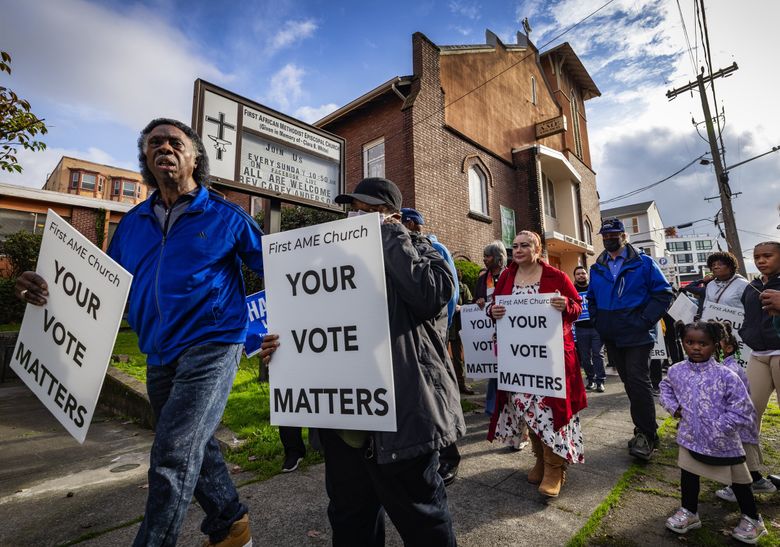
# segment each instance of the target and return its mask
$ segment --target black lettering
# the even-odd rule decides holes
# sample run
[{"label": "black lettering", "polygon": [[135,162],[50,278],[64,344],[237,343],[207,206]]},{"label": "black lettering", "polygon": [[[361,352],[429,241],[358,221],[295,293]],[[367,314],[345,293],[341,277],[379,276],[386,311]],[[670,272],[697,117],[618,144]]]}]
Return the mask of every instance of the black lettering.
[{"label": "black lettering", "polygon": [[545,389],[552,390],[553,388],[553,383],[554,379],[548,376],[546,376],[545,378],[544,376],[545,385]]},{"label": "black lettering", "polygon": [[[309,337],[309,345],[312,350],[316,353],[322,353],[327,346],[327,338],[324,330],[320,328],[315,328],[310,332]],[[314,340],[314,335],[318,335],[321,339],[320,345],[316,346]]]},{"label": "black lettering", "polygon": [[84,425],[85,421],[85,417],[87,410],[84,406],[79,406],[77,410],[77,417],[74,421],[74,423],[77,427],[81,427]]},{"label": "black lettering", "polygon": [[555,389],[558,391],[563,391],[562,380],[560,377],[556,377],[555,380]]},{"label": "black lettering", "polygon": [[374,401],[381,407],[374,410],[375,415],[380,416],[385,416],[389,410],[389,406],[383,397],[387,392],[387,390],[383,388],[379,388],[374,391]]},{"label": "black lettering", "polygon": [[364,410],[366,415],[373,415],[369,405],[371,401],[371,394],[370,390],[363,388],[356,388],[357,402],[357,414],[362,415]]},{"label": "black lettering", "polygon": [[31,356],[31,352],[29,349],[25,350],[24,343],[20,341],[18,345],[15,358],[25,370],[27,370]]},{"label": "black lettering", "polygon": [[69,414],[72,421],[74,420],[73,415],[73,411],[77,409],[77,402],[75,398],[69,393],[63,409],[64,412]]},{"label": "black lettering", "polygon": [[355,270],[353,266],[349,265],[341,265],[341,276],[342,290],[346,290],[346,285],[349,284],[353,290],[357,288],[353,280],[355,274]]},{"label": "black lettering", "polygon": [[66,388],[61,384],[59,384],[56,393],[54,397],[54,403],[61,408],[63,408],[63,401],[67,392]]},{"label": "black lettering", "polygon": [[352,389],[346,388],[342,388],[340,391],[340,410],[341,414],[353,415],[355,412],[354,408],[352,408],[353,400],[351,396],[352,394]]},{"label": "black lettering", "polygon": [[334,413],[334,397],[338,392],[339,391],[335,388],[324,388],[322,391],[327,394],[328,394],[329,398],[329,413],[332,414]]},{"label": "black lettering", "polygon": [[344,347],[345,351],[358,351],[359,348],[357,343],[351,343],[357,341],[357,334],[356,336],[357,326],[355,325],[350,325],[348,326],[344,326]]},{"label": "black lettering", "polygon": [[292,289],[292,292],[293,296],[297,296],[297,284],[298,280],[300,277],[300,272],[296,272],[294,279],[290,274],[286,274],[286,276],[291,285]]},{"label": "black lettering", "polygon": [[[320,277],[313,270],[309,270],[303,274],[302,285],[305,292],[310,295],[315,293],[319,291],[320,285]],[[307,283],[307,279],[311,279],[314,278],[314,284],[315,285],[311,286]],[[324,275],[324,268],[323,273]]]},{"label": "black lettering", "polygon": [[90,297],[89,303],[86,310],[87,314],[91,313],[94,319],[97,320],[97,311],[100,306],[100,301],[98,297],[93,292]]},{"label": "black lettering", "polygon": [[282,396],[281,390],[277,389],[274,390],[274,408],[276,412],[290,412],[293,410],[292,397],[292,388],[287,388],[284,392],[284,396]]},{"label": "black lettering", "polygon": [[305,390],[301,389],[299,393],[297,402],[295,408],[296,413],[300,412],[302,408],[306,407],[305,408],[308,413],[312,412]]},{"label": "black lettering", "polygon": [[314,395],[314,410],[315,414],[320,412],[319,407],[319,396],[323,391],[322,389],[316,388],[310,388],[309,390],[312,395]]},{"label": "black lettering", "polygon": [[304,328],[302,336],[299,340],[296,329],[291,331],[293,336],[295,345],[298,353],[302,353],[305,340],[307,331],[308,330]]}]

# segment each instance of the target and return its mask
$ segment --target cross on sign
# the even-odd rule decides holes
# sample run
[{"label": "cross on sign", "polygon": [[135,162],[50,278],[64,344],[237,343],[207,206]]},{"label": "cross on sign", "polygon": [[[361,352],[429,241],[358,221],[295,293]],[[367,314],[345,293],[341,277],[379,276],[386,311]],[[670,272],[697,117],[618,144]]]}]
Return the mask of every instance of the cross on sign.
[{"label": "cross on sign", "polygon": [[218,128],[217,136],[208,135],[215,143],[215,147],[217,151],[217,159],[222,161],[222,152],[226,150],[226,145],[231,143],[224,139],[224,132],[225,128],[236,130],[235,126],[225,121],[225,115],[223,112],[219,112],[219,118],[215,118],[207,115],[204,120],[217,124]]}]

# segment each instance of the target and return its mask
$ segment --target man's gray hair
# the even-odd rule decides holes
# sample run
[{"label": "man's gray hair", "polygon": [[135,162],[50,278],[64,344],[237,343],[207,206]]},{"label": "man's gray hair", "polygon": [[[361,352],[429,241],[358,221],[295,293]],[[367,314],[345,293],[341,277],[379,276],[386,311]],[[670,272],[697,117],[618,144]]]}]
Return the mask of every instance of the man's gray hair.
[{"label": "man's gray hair", "polygon": [[502,268],[506,267],[507,261],[507,253],[504,244],[501,240],[495,240],[487,245],[484,249],[483,254],[485,256],[492,256],[500,266]]}]

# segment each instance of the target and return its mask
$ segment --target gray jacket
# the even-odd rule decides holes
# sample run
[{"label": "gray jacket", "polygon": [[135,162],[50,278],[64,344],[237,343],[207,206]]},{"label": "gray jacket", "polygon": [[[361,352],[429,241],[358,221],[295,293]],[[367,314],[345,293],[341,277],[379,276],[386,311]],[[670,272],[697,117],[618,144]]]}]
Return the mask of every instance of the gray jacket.
[{"label": "gray jacket", "polygon": [[377,462],[383,464],[406,460],[437,450],[454,442],[465,433],[465,424],[461,408],[457,382],[446,348],[447,304],[454,291],[451,275],[446,262],[424,237],[410,232],[400,224],[384,224],[382,229],[397,415],[397,432],[372,432]]}]

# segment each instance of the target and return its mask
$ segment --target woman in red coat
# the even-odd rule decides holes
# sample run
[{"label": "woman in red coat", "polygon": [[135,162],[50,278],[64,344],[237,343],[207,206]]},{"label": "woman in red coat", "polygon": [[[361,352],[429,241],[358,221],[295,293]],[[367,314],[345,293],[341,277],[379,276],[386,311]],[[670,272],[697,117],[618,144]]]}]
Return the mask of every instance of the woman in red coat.
[{"label": "woman in red coat", "polygon": [[[539,485],[538,492],[549,497],[557,497],[565,479],[565,469],[568,463],[584,463],[582,435],[578,413],[587,406],[585,390],[580,371],[572,331],[572,324],[579,316],[582,308],[580,296],[566,274],[540,260],[542,249],[540,236],[532,231],[520,231],[513,242],[512,261],[499,279],[495,289],[495,295],[516,295],[559,292],[559,296],[553,297],[550,304],[563,314],[564,353],[566,384],[566,398],[544,397],[530,394],[501,392],[491,422],[488,439],[497,438],[506,442],[521,432],[523,422],[527,423],[536,463],[528,474],[528,482]],[[506,307],[494,303],[486,311],[495,320],[500,320],[506,314]]]}]

